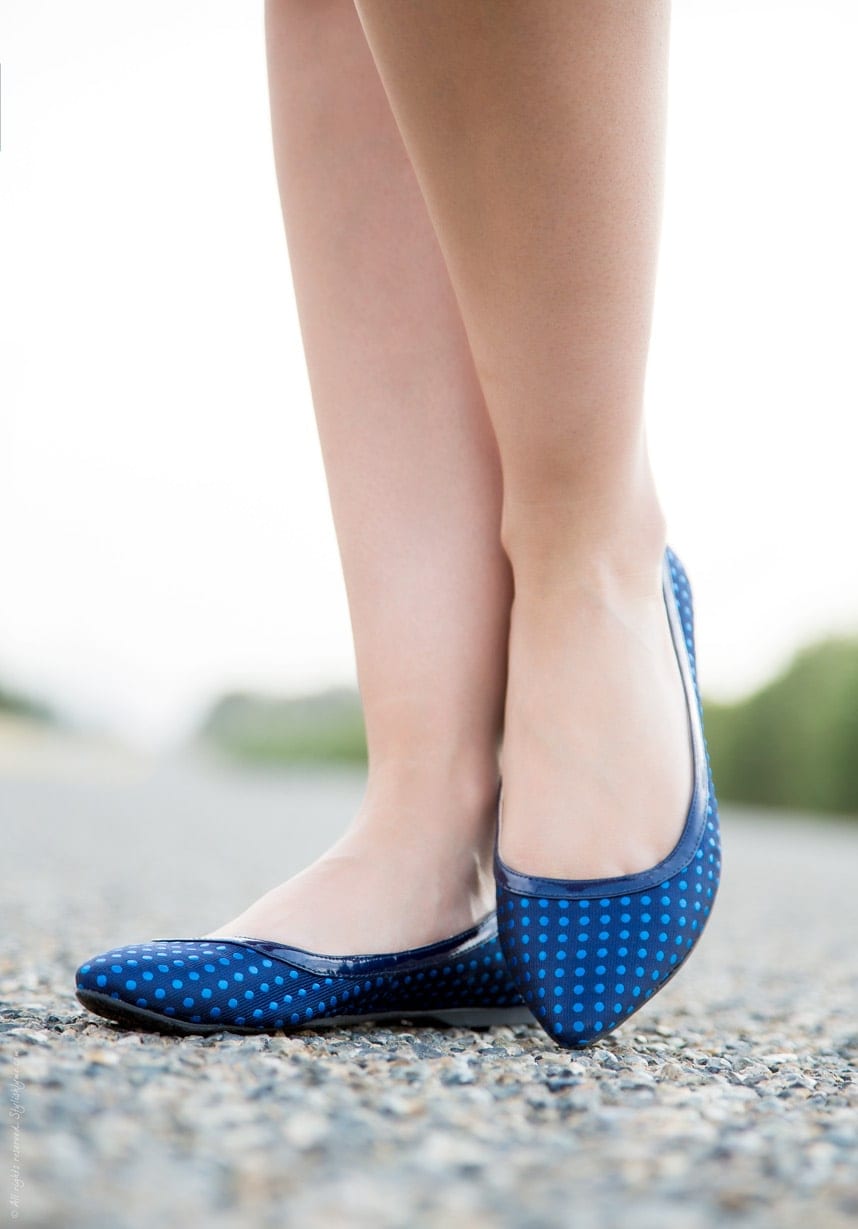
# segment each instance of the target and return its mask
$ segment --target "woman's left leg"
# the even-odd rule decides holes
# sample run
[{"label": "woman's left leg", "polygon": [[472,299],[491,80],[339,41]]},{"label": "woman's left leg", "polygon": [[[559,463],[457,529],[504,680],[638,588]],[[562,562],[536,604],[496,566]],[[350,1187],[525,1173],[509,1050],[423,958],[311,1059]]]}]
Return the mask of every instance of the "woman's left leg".
[{"label": "woman's left leg", "polygon": [[415,947],[461,932],[493,909],[491,865],[511,586],[509,568],[499,541],[501,497],[497,450],[449,278],[415,178],[351,0],[267,0],[270,93],[276,162],[302,333],[348,595],[369,752],[367,793],[345,837],[305,871],[275,888],[215,933],[255,935],[326,953],[381,952]]}]

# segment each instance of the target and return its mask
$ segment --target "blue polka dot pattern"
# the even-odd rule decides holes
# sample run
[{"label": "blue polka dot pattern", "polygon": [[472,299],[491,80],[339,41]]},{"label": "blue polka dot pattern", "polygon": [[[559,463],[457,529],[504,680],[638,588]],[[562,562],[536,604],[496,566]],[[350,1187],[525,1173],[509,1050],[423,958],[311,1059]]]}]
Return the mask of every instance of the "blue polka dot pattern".
[{"label": "blue polka dot pattern", "polygon": [[528,1018],[520,997],[511,981],[498,939],[495,914],[469,932],[424,948],[389,955],[340,957],[321,956],[262,940],[166,939],[116,949],[93,958],[78,969],[76,983],[79,1000],[96,1013],[127,1024],[186,1032],[210,1032],[222,1029],[250,1032],[288,1031],[336,1020],[453,1013],[456,1020],[465,1009],[473,1009],[475,1024]]},{"label": "blue polka dot pattern", "polygon": [[496,856],[500,936],[512,975],[535,1018],[558,1043],[569,1048],[584,1046],[615,1029],[667,983],[692,951],[710,914],[720,878],[720,847],[718,813],[703,729],[694,649],[692,597],[686,574],[677,557],[668,549],[665,558],[665,601],[686,693],[694,759],[695,785],[687,819],[678,844],[659,865],[638,874],[602,880],[565,881],[524,875],[509,868]]}]

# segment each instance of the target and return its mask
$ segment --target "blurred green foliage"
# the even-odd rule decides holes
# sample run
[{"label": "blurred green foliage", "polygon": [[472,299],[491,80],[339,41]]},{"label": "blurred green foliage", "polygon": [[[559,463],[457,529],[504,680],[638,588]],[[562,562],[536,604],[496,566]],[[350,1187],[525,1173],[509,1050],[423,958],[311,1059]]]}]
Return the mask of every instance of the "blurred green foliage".
[{"label": "blurred green foliage", "polygon": [[224,696],[213,708],[202,729],[204,740],[236,758],[258,762],[285,763],[366,763],[366,741],[359,697],[354,690],[342,688],[300,697],[282,698],[240,693]]},{"label": "blurred green foliage", "polygon": [[[754,694],[731,705],[705,702],[706,729],[718,797],[724,801],[858,816],[858,639],[832,639],[802,650],[783,673]],[[214,706],[202,729],[203,739],[229,754],[249,761],[279,763],[366,763],[366,744],[359,697],[352,689],[338,689],[301,697],[281,698],[247,694],[227,695]]]},{"label": "blurred green foliage", "polygon": [[802,650],[783,673],[752,695],[730,706],[705,702],[706,731],[710,749],[716,791],[721,800],[813,811],[858,815],[858,639],[832,639]]},{"label": "blurred green foliage", "polygon": [[37,700],[12,691],[0,686],[0,714],[6,714],[17,717],[21,717],[52,724],[55,720],[55,716],[48,706]]}]

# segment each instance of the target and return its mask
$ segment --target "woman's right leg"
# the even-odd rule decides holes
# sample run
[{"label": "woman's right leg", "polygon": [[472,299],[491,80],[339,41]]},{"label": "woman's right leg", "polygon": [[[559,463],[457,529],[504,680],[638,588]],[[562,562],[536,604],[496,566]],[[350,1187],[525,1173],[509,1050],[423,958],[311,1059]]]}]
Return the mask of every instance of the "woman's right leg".
[{"label": "woman's right leg", "polygon": [[513,866],[530,874],[571,879],[618,876],[651,868],[674,847],[688,812],[693,784],[688,714],[661,587],[666,532],[647,455],[643,421],[643,395],[659,233],[670,10],[670,0],[469,0],[460,4],[404,0],[355,0],[435,225],[462,311],[499,447],[503,471],[503,535],[515,578],[503,762],[504,800],[502,852]]},{"label": "woman's right leg", "polygon": [[459,313],[428,214],[351,0],[267,0],[267,27],[271,100],[278,176],[301,324],[349,600],[370,754],[368,789],[361,810],[347,836],[321,861],[270,893],[216,933],[272,938],[314,950],[345,953],[395,950],[433,941],[465,928],[493,907],[491,864],[497,772],[496,751],[502,717],[511,581],[499,538],[501,495],[498,457]]}]

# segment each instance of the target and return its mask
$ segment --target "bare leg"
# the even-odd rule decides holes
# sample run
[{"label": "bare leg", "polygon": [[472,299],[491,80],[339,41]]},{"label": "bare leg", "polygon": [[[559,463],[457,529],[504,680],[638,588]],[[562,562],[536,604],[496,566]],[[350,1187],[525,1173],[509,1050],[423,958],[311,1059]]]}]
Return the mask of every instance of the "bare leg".
[{"label": "bare leg", "polygon": [[369,782],[364,804],[349,834],[323,859],[215,933],[274,938],[315,950],[344,953],[398,950],[452,935],[492,909],[491,854],[511,588],[509,567],[500,545],[500,472],[497,450],[452,289],[416,180],[350,0],[268,0],[267,13],[270,88],[278,175],[308,365],[347,586],[370,752]]},{"label": "bare leg", "polygon": [[503,535],[515,581],[506,711],[503,855],[518,869],[554,876],[601,876],[641,870],[666,854],[679,834],[691,792],[687,720],[660,589],[664,528],[647,458],[642,421],[642,399],[659,231],[669,0],[470,0],[465,4],[427,3],[423,0],[356,0],[361,19],[423,191],[456,291],[500,450],[504,484]]}]

